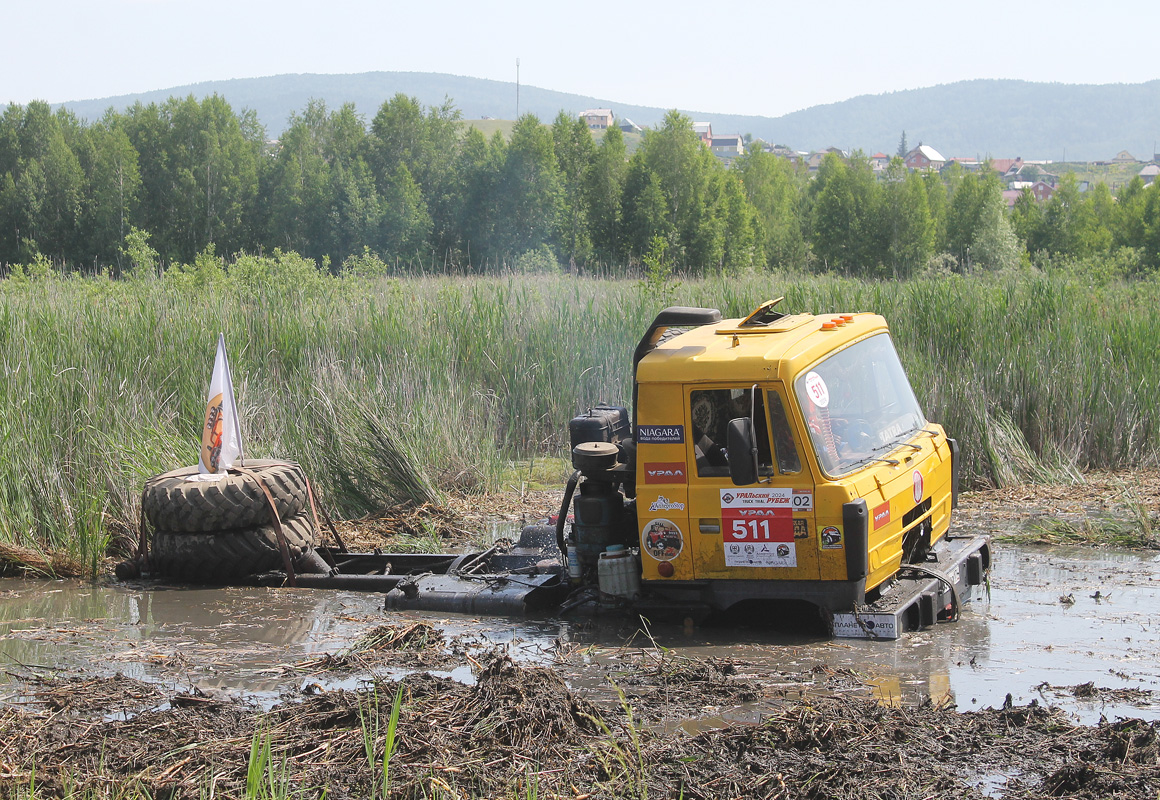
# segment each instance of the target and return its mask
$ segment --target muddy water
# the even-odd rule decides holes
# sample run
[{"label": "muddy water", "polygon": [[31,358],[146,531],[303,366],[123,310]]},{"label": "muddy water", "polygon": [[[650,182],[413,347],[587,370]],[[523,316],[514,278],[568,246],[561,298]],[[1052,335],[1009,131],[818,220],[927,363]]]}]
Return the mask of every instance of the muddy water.
[{"label": "muddy water", "polygon": [[[1016,705],[1033,701],[1060,706],[1083,722],[1120,716],[1160,718],[1160,556],[1087,549],[1053,549],[998,547],[989,597],[967,605],[960,620],[892,642],[837,640],[751,629],[655,627],[650,632],[655,641],[677,655],[730,660],[740,674],[760,682],[772,694],[796,695],[815,690],[871,693],[889,703],[954,702],[962,710],[1003,704],[1008,693]],[[469,654],[500,645],[524,661],[550,661],[562,651],[572,651],[572,682],[578,688],[607,686],[604,674],[622,662],[631,670],[630,654],[650,641],[622,622],[603,620],[507,620],[382,612],[379,595],[323,590],[197,589],[0,580],[0,699],[20,699],[25,678],[48,674],[123,674],[183,691],[193,687],[248,696],[266,704],[317,679],[328,685],[345,685],[294,667],[324,653],[338,653],[373,626],[422,619],[432,622]],[[1092,698],[1076,697],[1070,688],[1091,682],[1099,690]],[[469,682],[473,673],[464,663],[442,673]],[[758,707],[731,710],[732,720],[761,713]],[[355,686],[361,677],[343,679]]]}]

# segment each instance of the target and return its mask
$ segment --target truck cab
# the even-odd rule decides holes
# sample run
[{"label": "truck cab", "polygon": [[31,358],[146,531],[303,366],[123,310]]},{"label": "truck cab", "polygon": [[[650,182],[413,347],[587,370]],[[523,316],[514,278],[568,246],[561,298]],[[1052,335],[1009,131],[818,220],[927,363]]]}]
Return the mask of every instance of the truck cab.
[{"label": "truck cab", "polygon": [[644,336],[634,358],[634,436],[635,508],[643,587],[675,601],[705,604],[719,613],[747,600],[801,600],[833,613],[873,600],[904,564],[921,563],[935,544],[946,535],[956,497],[955,442],[924,416],[898,357],[885,320],[877,314],[780,314],[771,300],[743,319],[724,319],[710,309],[666,309]]}]

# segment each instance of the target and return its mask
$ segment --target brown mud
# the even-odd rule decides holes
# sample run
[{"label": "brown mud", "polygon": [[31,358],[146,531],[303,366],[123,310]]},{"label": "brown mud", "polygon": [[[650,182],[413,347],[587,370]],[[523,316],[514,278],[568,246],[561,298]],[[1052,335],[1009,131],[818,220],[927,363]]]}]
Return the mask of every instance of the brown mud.
[{"label": "brown mud", "polygon": [[[228,590],[121,592],[125,619],[114,620],[95,589],[70,595],[62,618],[50,602],[4,621],[0,644],[31,646],[0,664],[0,797],[201,797],[610,798],[1154,798],[1160,796],[1160,683],[1156,611],[1132,605],[1155,603],[1158,580],[1154,558],[1049,559],[1015,548],[999,557],[1000,577],[1021,574],[1029,611],[997,600],[957,622],[894,644],[769,639],[744,631],[724,640],[670,632],[655,634],[632,625],[615,632],[551,628],[537,640],[534,623],[523,623],[505,640],[475,632],[471,620],[456,627],[413,616],[386,616],[339,594],[282,593],[271,608],[244,612],[262,594]],[[968,528],[1036,542],[1038,519],[1087,519],[1156,509],[1160,477],[1100,477],[1082,487],[1013,489],[965,496],[959,519]],[[365,546],[382,546],[409,511],[397,510],[380,521],[348,526],[343,536]],[[412,529],[429,531],[438,520],[444,539],[463,538],[475,525],[425,509]],[[557,499],[546,494],[506,508],[509,522],[535,519]],[[398,725],[386,780],[381,766],[393,701],[401,685]],[[209,610],[190,625],[174,609],[201,603]],[[1037,682],[1013,678],[1029,664],[1051,678]],[[890,670],[916,653],[919,667]],[[89,651],[88,660],[63,658],[68,651]],[[921,692],[908,694],[906,685],[925,680]],[[45,583],[45,597],[68,590]]]},{"label": "brown mud", "polygon": [[[561,677],[567,666],[522,666],[498,653],[480,667],[472,685],[419,672],[402,679],[397,732],[387,780],[390,797],[919,798],[1006,797],[1147,798],[1160,791],[1160,723],[1132,720],[1076,726],[1062,712],[1033,704],[963,713],[934,704],[900,708],[838,694],[772,702],[759,723],[723,725],[690,735],[655,723],[689,714],[707,699],[743,700],[764,694],[759,684],[738,677],[731,663],[673,659],[635,672],[631,700],[622,689],[617,702],[597,705],[569,687]],[[383,792],[383,744],[399,682],[378,680],[359,690],[314,690],[265,710],[224,698],[194,694],[160,694],[156,687],[121,677],[80,681],[45,681],[33,688],[25,702],[0,710],[0,794],[25,797],[33,785],[38,796],[254,797],[246,785],[249,766],[267,759],[263,779],[276,796],[372,797]]]}]

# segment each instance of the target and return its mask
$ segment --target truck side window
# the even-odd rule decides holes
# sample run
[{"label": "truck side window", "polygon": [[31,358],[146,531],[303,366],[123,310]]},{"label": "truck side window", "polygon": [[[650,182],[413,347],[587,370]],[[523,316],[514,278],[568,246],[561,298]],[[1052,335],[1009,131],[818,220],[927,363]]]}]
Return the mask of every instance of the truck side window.
[{"label": "truck side window", "polygon": [[771,423],[773,430],[773,442],[777,460],[778,469],[780,473],[797,473],[801,471],[801,464],[791,430],[785,412],[781,396],[773,390],[767,392]]},{"label": "truck side window", "polygon": [[[690,414],[692,437],[698,477],[727,477],[729,473],[728,453],[725,448],[728,422],[736,417],[748,417],[750,413],[751,389],[735,389],[694,390],[690,395]],[[771,475],[773,471],[769,432],[764,409],[763,394],[758,392],[754,409],[758,447],[759,472],[763,475]]]}]

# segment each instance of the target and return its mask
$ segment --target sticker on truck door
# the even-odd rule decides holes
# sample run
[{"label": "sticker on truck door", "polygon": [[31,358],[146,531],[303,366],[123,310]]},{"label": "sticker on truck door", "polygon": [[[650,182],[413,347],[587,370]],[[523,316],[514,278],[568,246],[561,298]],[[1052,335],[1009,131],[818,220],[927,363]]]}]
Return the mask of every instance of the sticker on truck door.
[{"label": "sticker on truck door", "polygon": [[812,493],[787,489],[721,490],[722,532],[726,566],[793,568],[797,566],[793,513],[795,509],[804,510],[812,509]]},{"label": "sticker on truck door", "polygon": [[679,527],[671,520],[660,518],[651,521],[646,527],[642,536],[644,551],[658,561],[670,561],[676,558],[681,552],[683,548],[683,536]]}]

